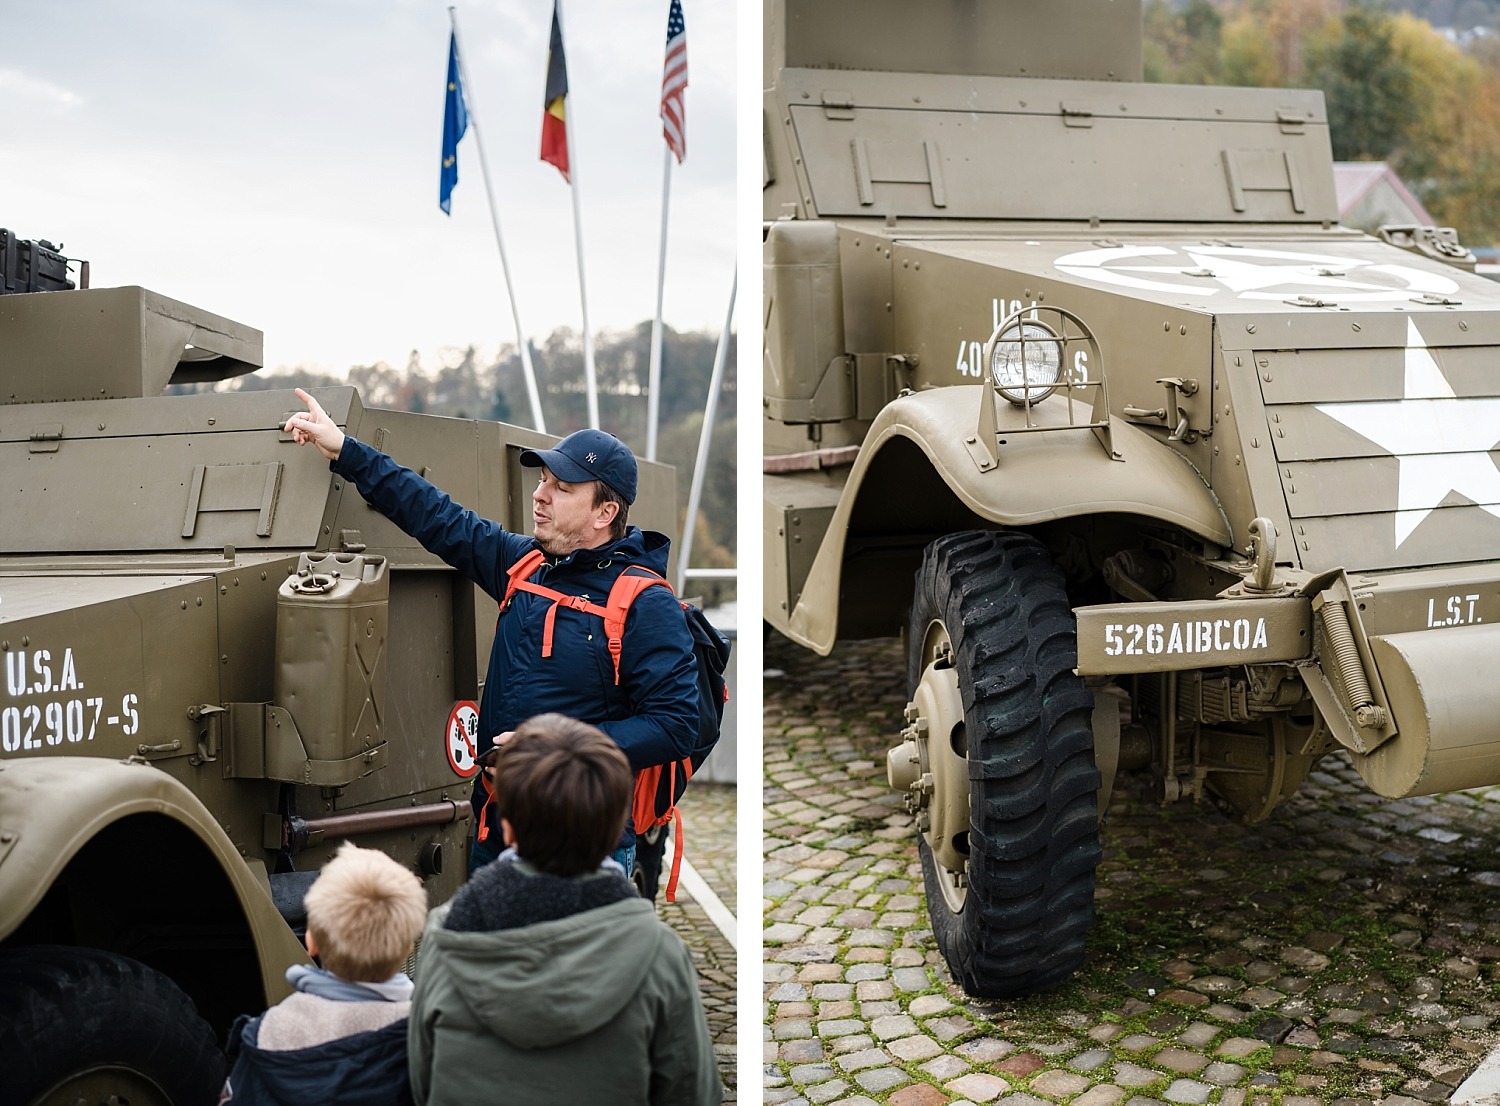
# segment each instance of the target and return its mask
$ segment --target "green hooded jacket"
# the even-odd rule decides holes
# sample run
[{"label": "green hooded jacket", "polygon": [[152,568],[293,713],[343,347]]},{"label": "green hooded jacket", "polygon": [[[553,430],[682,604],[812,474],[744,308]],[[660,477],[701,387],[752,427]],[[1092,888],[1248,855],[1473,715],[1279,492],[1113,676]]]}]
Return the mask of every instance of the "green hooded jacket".
[{"label": "green hooded jacket", "polygon": [[491,932],[456,932],[443,929],[444,907],[432,911],[422,943],[409,1026],[409,1055],[413,1096],[417,1106],[469,1106],[482,1101],[513,1106],[604,1103],[621,1106],[718,1106],[722,1092],[690,953],[680,938],[657,918],[651,902],[634,897],[552,921]]}]

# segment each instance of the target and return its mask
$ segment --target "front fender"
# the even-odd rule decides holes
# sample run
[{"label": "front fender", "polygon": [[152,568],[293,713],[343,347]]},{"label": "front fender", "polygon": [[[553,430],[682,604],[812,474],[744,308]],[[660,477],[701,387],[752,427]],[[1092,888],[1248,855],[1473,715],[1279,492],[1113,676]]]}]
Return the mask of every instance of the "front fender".
[{"label": "front fender", "polygon": [[257,948],[262,983],[268,997],[285,993],[284,966],[308,960],[304,949],[273,906],[263,872],[258,877],[198,798],[178,780],[146,764],[99,758],[60,756],[0,761],[0,941],[21,926],[83,846],[109,825],[134,814],[154,814],[176,821],[202,842],[229,880]]},{"label": "front fender", "polygon": [[[784,633],[801,644],[826,655],[838,637],[838,601],[850,516],[883,449],[901,439],[916,445],[941,481],[975,515],[1000,525],[1019,527],[1092,514],[1128,514],[1156,520],[1223,546],[1232,544],[1228,517],[1200,475],[1182,455],[1132,424],[1111,417],[1111,437],[1117,459],[1112,459],[1090,429],[1059,425],[1044,432],[1010,433],[1025,423],[1022,410],[1000,403],[999,465],[982,472],[964,440],[976,432],[982,387],[970,385],[933,389],[901,397],[882,408],[864,441]],[[1065,417],[1066,405],[1056,399],[1033,408],[1037,422]],[[871,486],[873,511],[902,512],[903,504]]]}]

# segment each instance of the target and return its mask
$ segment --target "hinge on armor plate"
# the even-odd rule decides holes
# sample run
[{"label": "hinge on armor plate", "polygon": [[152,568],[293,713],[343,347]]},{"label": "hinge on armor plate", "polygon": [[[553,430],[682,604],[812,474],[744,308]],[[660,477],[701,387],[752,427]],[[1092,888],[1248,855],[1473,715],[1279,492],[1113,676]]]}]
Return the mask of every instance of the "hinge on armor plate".
[{"label": "hinge on armor plate", "polygon": [[1091,108],[1080,102],[1074,101],[1063,101],[1060,106],[1062,116],[1065,126],[1079,128],[1091,128],[1093,124],[1093,113]]},{"label": "hinge on armor plate", "polygon": [[844,120],[850,120],[855,117],[853,96],[850,92],[825,90],[822,94],[822,103],[826,118]]},{"label": "hinge on armor plate", "polygon": [[1306,119],[1303,114],[1289,108],[1281,108],[1277,110],[1277,119],[1281,133],[1288,134],[1302,134]]},{"label": "hinge on armor plate", "polygon": [[59,448],[63,428],[61,424],[46,424],[35,427],[30,433],[28,451],[32,453],[57,452]]}]

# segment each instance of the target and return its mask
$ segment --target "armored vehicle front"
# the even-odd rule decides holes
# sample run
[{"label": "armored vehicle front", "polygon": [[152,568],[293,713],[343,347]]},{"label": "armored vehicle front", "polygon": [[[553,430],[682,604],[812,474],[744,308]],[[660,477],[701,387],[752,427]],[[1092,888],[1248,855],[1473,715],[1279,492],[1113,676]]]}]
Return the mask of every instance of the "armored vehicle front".
[{"label": "armored vehicle front", "polygon": [[1063,984],[1081,963],[1091,920],[1099,819],[1118,769],[1150,767],[1162,799],[1210,797],[1254,821],[1291,795],[1318,758],[1342,748],[1379,795],[1407,796],[1500,783],[1500,625],[1500,296],[1448,229],[1399,226],[1370,237],[1338,226],[1326,115],[1318,92],[1141,84],[1139,5],[991,1],[950,6],[786,0],[767,10],[765,616],[784,635],[824,653],[842,638],[904,633],[912,703],[887,767],[916,819],[935,935],[959,983],[978,996],[1017,996]]}]

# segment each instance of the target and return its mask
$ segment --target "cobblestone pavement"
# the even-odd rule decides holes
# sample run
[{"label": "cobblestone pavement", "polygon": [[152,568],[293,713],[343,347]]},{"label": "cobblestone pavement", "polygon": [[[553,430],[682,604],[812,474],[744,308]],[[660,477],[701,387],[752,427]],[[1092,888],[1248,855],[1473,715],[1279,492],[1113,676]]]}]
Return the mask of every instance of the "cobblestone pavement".
[{"label": "cobblestone pavement", "polygon": [[[681,886],[675,904],[666,904],[663,891],[657,898],[658,913],[689,945],[698,974],[700,989],[719,1066],[727,1088],[726,1102],[736,1102],[736,950]],[[697,782],[686,791],[680,806],[683,821],[685,858],[726,905],[733,911],[736,891],[735,786]],[[671,846],[669,841],[666,864],[670,866]]]},{"label": "cobblestone pavement", "polygon": [[1204,804],[1161,806],[1146,796],[1141,776],[1118,781],[1105,830],[1089,956],[1076,978],[1056,993],[1006,1003],[971,1000],[954,986],[931,936],[910,818],[884,780],[884,756],[906,700],[901,652],[893,642],[855,643],[821,659],[777,637],[767,647],[766,667],[787,673],[767,679],[765,709],[765,1102],[913,1106],[978,1103],[1150,1106],[1166,1103],[1254,1106],[1377,1103],[1399,1106],[1445,1101],[1500,1037],[1500,789],[1391,801],[1370,794],[1345,759],[1327,757],[1295,797],[1263,823],[1244,827]]}]

